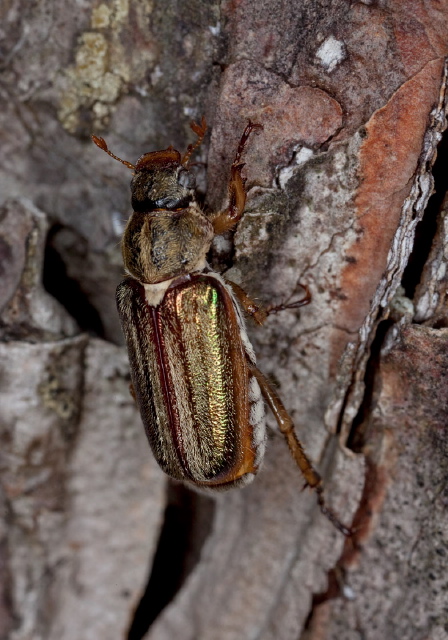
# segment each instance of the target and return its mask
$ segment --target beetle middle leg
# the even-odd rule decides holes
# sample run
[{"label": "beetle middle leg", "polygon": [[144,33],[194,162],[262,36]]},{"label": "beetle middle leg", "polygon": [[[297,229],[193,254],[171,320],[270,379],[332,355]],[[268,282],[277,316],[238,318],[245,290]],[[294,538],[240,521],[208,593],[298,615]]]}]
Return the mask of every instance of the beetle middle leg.
[{"label": "beetle middle leg", "polygon": [[277,305],[271,305],[267,306],[259,305],[245,292],[243,288],[230,280],[226,280],[227,284],[231,287],[233,292],[246,313],[252,317],[258,325],[262,325],[268,316],[284,310],[299,308],[309,304],[312,298],[309,289],[306,285],[299,285],[304,289],[305,293],[303,297],[297,300]]},{"label": "beetle middle leg", "polygon": [[299,283],[299,285],[303,288],[305,293],[303,297],[297,300],[290,302],[283,303],[279,305],[270,305],[266,307],[266,311],[268,315],[277,313],[284,310],[291,309],[299,308],[307,305],[311,302],[312,298],[310,291],[307,285],[303,285]]},{"label": "beetle middle leg", "polygon": [[342,523],[340,521],[334,512],[326,506],[323,494],[323,490],[322,479],[307,456],[302,445],[295,432],[293,422],[282,402],[271,384],[265,376],[253,365],[249,364],[250,370],[257,380],[263,396],[271,410],[278,424],[280,430],[286,440],[292,456],[300,469],[304,477],[306,482],[305,486],[309,486],[316,491],[318,503],[322,513],[327,517],[338,530],[346,536],[352,535],[351,529]]},{"label": "beetle middle leg", "polygon": [[229,184],[229,203],[227,209],[215,215],[212,220],[215,234],[219,235],[233,228],[242,217],[246,200],[245,180],[241,174],[244,164],[240,162],[242,155],[252,132],[263,128],[262,124],[253,123],[249,120],[248,124],[245,129],[241,137],[234,160],[231,167],[231,174]]}]

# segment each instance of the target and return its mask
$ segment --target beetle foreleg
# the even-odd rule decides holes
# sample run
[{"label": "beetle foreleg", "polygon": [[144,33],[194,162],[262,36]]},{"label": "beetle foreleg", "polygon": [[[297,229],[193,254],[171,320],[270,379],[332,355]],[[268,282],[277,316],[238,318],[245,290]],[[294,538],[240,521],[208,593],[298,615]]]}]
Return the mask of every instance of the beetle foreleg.
[{"label": "beetle foreleg", "polygon": [[235,157],[231,167],[231,174],[229,184],[229,203],[227,209],[217,214],[212,220],[215,234],[219,235],[233,228],[241,218],[243,214],[246,200],[245,180],[241,174],[244,165],[241,161],[241,157],[250,136],[252,132],[263,128],[262,124],[252,123],[250,120],[244,131],[239,143]]},{"label": "beetle foreleg", "polygon": [[190,123],[190,127],[197,136],[197,140],[195,144],[189,144],[187,150],[182,159],[182,165],[187,166],[189,163],[190,158],[193,153],[201,144],[203,140],[206,133],[207,127],[206,121],[203,115],[200,124],[195,123],[194,121]]},{"label": "beetle foreleg", "polygon": [[264,126],[258,123],[253,123],[250,119],[241,137],[237,150],[234,161],[232,166],[239,166],[242,154],[247,144],[249,138],[252,132],[258,130],[262,130]]},{"label": "beetle foreleg", "polygon": [[352,532],[350,528],[341,523],[333,511],[326,506],[323,494],[322,480],[318,472],[314,469],[301,444],[295,433],[293,422],[276,392],[265,376],[253,365],[249,364],[251,372],[258,381],[263,396],[270,408],[278,424],[280,430],[286,440],[291,453],[296,463],[300,469],[305,479],[307,485],[316,490],[319,506],[322,512],[334,525],[338,530],[346,536],[350,536]]},{"label": "beetle foreleg", "polygon": [[244,210],[246,199],[245,181],[241,174],[244,164],[232,165],[231,172],[231,176],[229,184],[229,203],[227,209],[213,217],[212,222],[215,234],[219,235],[233,228],[241,218]]}]

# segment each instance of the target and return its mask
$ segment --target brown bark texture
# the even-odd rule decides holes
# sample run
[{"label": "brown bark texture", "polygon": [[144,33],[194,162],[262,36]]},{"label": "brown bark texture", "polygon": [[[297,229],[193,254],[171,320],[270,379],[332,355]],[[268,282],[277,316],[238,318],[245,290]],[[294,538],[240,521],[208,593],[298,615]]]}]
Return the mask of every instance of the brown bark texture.
[{"label": "brown bark texture", "polygon": [[[396,640],[441,640],[448,637],[448,383],[448,318],[447,295],[448,231],[446,104],[448,37],[448,3],[435,0],[82,0],[75,2],[4,0],[0,8],[1,184],[0,237],[0,640]],[[295,422],[297,434],[324,478],[326,501],[345,523],[353,523],[353,535],[346,540],[319,511],[314,493],[302,490],[303,481],[272,418],[265,464],[251,486],[214,497],[199,495],[166,479],[153,460],[129,388],[129,370],[113,297],[123,272],[119,242],[130,208],[129,171],[92,145],[90,133],[104,136],[112,152],[133,163],[144,152],[173,146],[182,151],[195,139],[188,124],[205,114],[210,132],[197,154],[198,185],[207,210],[218,210],[225,202],[229,171],[239,137],[249,118],[265,128],[252,138],[244,158],[248,193],[246,212],[235,233],[217,239],[209,260],[257,299],[274,304],[302,295],[301,282],[312,291],[310,306],[269,317],[263,327],[248,326],[261,370],[273,381]]]}]

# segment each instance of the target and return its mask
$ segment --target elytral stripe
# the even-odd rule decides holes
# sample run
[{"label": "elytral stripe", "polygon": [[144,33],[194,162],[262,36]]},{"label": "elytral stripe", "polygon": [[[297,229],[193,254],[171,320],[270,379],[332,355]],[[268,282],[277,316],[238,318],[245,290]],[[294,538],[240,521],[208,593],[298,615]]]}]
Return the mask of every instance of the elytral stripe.
[{"label": "elytral stripe", "polygon": [[172,400],[172,390],[175,388],[170,373],[168,363],[168,357],[163,332],[162,321],[161,316],[157,308],[148,305],[154,332],[154,341],[156,349],[157,359],[162,389],[169,421],[169,427],[173,442],[174,447],[182,460],[183,470],[187,478],[193,479],[193,476],[189,468],[185,453],[185,449],[178,411],[175,404]]}]

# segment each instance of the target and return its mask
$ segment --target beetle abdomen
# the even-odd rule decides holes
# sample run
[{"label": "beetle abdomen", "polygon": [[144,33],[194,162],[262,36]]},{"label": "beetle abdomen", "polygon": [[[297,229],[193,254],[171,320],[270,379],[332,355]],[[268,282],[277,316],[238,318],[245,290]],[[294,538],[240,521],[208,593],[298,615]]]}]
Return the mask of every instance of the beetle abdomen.
[{"label": "beetle abdomen", "polygon": [[133,383],[147,436],[155,456],[162,469],[172,477],[204,486],[219,487],[231,486],[240,481],[248,481],[258,468],[264,448],[264,417],[258,384],[248,371],[246,350],[241,337],[241,327],[234,302],[224,284],[214,276],[197,274],[168,289],[161,303],[156,307],[147,303],[144,286],[130,277],[117,288],[117,303],[129,351]]}]

